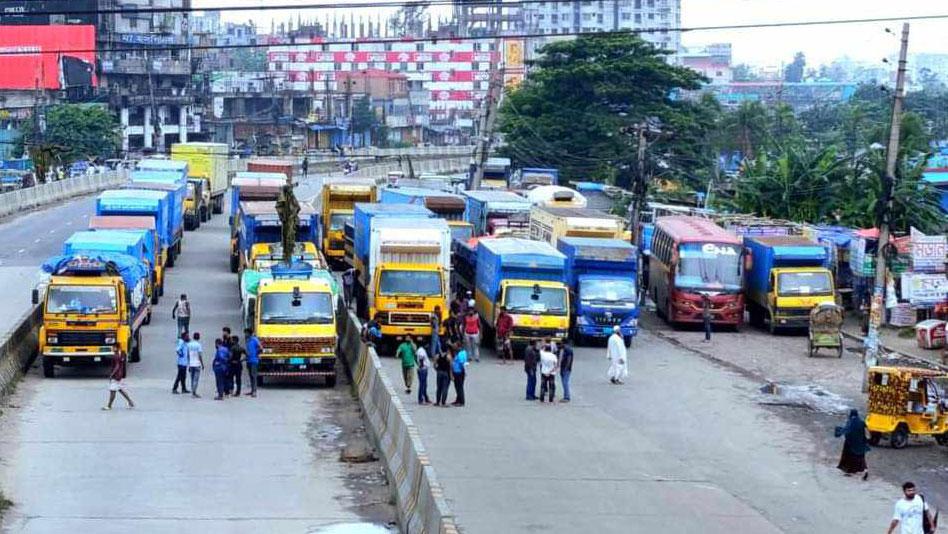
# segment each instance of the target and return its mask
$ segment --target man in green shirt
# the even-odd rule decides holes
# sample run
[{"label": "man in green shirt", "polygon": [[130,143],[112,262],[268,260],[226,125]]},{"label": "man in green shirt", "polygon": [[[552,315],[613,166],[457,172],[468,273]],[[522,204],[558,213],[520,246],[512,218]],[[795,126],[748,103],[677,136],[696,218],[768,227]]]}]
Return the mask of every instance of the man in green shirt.
[{"label": "man in green shirt", "polygon": [[414,342],[411,338],[408,338],[398,346],[396,353],[396,358],[400,359],[402,363],[402,372],[407,394],[411,394],[413,375],[413,371],[416,365],[416,348]]}]

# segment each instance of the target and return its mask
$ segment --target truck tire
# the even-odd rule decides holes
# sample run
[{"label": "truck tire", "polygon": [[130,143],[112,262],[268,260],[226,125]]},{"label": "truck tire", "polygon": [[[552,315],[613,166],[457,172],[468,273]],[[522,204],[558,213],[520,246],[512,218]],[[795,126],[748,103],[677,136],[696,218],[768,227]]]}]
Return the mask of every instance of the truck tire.
[{"label": "truck tire", "polygon": [[133,335],[131,340],[132,346],[129,356],[129,361],[135,363],[140,362],[141,358],[141,339],[140,330]]},{"label": "truck tire", "polygon": [[210,219],[208,212],[208,208],[206,206],[202,206],[200,209],[199,213],[199,220],[201,223],[206,222]]},{"label": "truck tire", "polygon": [[[153,286],[153,288],[150,300],[151,304],[153,304],[157,305],[159,301],[159,290],[157,286]],[[147,320],[147,321],[151,322],[150,321],[150,314]],[[148,325],[148,322],[144,323]]]},{"label": "truck tire", "polygon": [[50,358],[43,357],[42,363],[43,373],[44,378],[55,378],[55,367],[53,362]]},{"label": "truck tire", "polygon": [[325,379],[325,385],[329,388],[334,388],[336,385],[336,377],[337,376],[333,375],[331,376],[327,376]]},{"label": "truck tire", "polygon": [[167,267],[174,267],[176,258],[174,253],[172,249],[169,249],[166,263]]},{"label": "truck tire", "polygon": [[213,214],[222,214],[223,212],[223,197],[220,197],[213,201]]},{"label": "truck tire", "polygon": [[895,449],[902,449],[907,445],[909,437],[909,433],[907,428],[903,422],[890,434],[890,446]]}]

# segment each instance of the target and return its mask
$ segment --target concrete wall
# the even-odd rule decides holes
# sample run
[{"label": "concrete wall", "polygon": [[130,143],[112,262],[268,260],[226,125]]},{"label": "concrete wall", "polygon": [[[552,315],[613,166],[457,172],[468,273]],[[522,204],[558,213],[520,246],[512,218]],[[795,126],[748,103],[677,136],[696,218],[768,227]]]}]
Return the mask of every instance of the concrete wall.
[{"label": "concrete wall", "polygon": [[127,181],[128,177],[127,171],[112,171],[102,174],[88,175],[37,185],[33,187],[12,191],[0,194],[0,217],[4,217],[41,206],[67,200],[75,197],[93,193],[118,185]]},{"label": "concrete wall", "polygon": [[340,334],[340,347],[352,376],[353,384],[358,396],[369,431],[385,464],[389,480],[392,485],[402,531],[408,534],[457,534],[458,529],[415,426],[391,382],[383,370],[374,348],[363,345],[360,339],[360,324],[355,315],[346,311]]},{"label": "concrete wall", "polygon": [[0,341],[0,396],[9,392],[13,384],[31,362],[38,348],[38,333],[42,320],[41,306],[35,306],[22,316]]}]

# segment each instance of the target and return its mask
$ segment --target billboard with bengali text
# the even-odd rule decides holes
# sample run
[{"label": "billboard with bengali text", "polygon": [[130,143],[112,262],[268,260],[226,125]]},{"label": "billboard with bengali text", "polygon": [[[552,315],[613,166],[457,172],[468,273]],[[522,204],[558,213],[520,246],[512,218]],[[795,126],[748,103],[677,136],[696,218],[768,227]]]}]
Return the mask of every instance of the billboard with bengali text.
[{"label": "billboard with bengali text", "polygon": [[[51,89],[56,90],[79,84],[68,79],[67,74],[74,74],[76,80],[91,79],[91,85],[96,85],[95,68],[95,25],[13,25],[0,27],[0,89],[13,90]],[[67,64],[66,74],[62,67]]]}]

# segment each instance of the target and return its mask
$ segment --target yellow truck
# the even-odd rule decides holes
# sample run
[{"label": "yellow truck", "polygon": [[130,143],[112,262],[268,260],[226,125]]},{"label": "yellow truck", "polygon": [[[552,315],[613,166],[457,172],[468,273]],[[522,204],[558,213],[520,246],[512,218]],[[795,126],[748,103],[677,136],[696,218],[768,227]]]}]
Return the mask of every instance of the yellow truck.
[{"label": "yellow truck", "polygon": [[586,208],[572,208],[536,206],[531,208],[530,221],[530,239],[544,241],[555,247],[560,237],[584,237],[614,239],[622,238],[624,234],[624,220],[596,209]]},{"label": "yellow truck", "polygon": [[39,330],[38,353],[41,357],[44,377],[54,378],[56,366],[108,366],[119,351],[127,352],[130,361],[137,362],[141,356],[141,327],[150,321],[151,308],[146,296],[146,288],[150,274],[146,265],[128,255],[113,253],[79,253],[51,257],[41,267],[47,277],[41,287],[32,289],[32,303],[42,305],[42,325]]},{"label": "yellow truck", "polygon": [[322,378],[329,387],[334,387],[336,380],[337,328],[335,311],[337,298],[329,277],[313,277],[311,272],[296,270],[275,266],[271,270],[272,278],[259,279],[253,310],[252,322],[262,347],[259,370],[258,381],[261,386],[265,379],[272,377]]},{"label": "yellow truck", "polygon": [[345,224],[352,221],[355,203],[371,203],[376,201],[377,187],[373,179],[351,180],[324,184],[320,198],[321,204],[320,208],[323,240],[322,249],[327,260],[336,263],[343,263],[345,256],[345,239],[344,232]]},{"label": "yellow truck", "polygon": [[811,241],[801,236],[780,236],[756,237],[746,236],[743,241],[751,264],[745,271],[745,292],[751,325],[762,326],[766,323],[771,333],[784,329],[809,327],[811,309],[824,303],[834,304],[836,300],[835,284],[833,274],[829,269],[830,256],[825,246]]},{"label": "yellow truck", "polygon": [[223,213],[224,196],[229,186],[229,152],[227,144],[219,143],[190,142],[173,144],[171,148],[171,159],[188,162],[188,178],[202,181],[201,198],[198,202],[197,211],[199,221],[204,222],[209,221],[212,215]]}]

